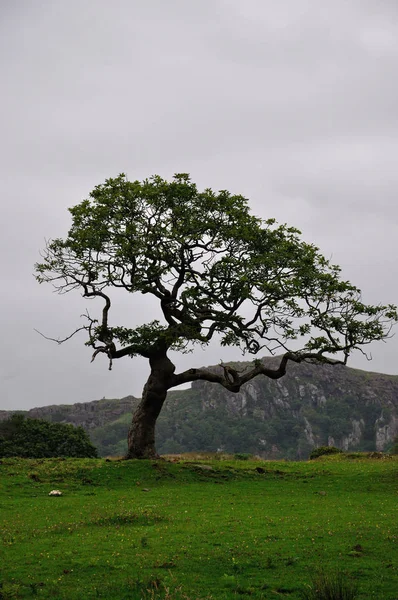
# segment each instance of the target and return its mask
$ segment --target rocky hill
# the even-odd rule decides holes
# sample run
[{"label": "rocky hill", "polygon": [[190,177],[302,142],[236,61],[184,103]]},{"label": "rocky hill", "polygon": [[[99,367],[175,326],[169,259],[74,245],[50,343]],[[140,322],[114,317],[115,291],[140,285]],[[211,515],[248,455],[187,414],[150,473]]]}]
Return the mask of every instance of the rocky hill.
[{"label": "rocky hill", "polygon": [[[290,364],[286,376],[276,381],[260,376],[245,385],[238,394],[232,394],[220,386],[204,382],[195,382],[190,390],[170,392],[157,426],[158,450],[162,453],[175,453],[185,451],[210,451],[249,452],[268,458],[306,459],[314,446],[334,445],[347,450],[388,450],[398,433],[398,377],[337,366],[301,364]],[[120,400],[105,400],[69,405],[56,405],[32,409],[25,414],[30,417],[84,426],[102,455],[123,453],[131,411],[139,399],[129,396]],[[236,368],[244,370],[248,363],[232,363]],[[0,419],[6,418],[11,412],[0,411]],[[278,359],[262,359],[268,363]]]}]

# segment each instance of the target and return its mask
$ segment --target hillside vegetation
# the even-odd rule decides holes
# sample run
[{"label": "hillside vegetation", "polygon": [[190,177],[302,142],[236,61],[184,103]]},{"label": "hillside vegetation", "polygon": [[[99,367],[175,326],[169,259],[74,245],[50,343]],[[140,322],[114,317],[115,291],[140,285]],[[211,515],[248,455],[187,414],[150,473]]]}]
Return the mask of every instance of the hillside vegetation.
[{"label": "hillside vegetation", "polygon": [[[357,370],[341,366],[290,364],[286,376],[276,382],[260,376],[244,386],[238,394],[229,393],[219,385],[197,382],[188,390],[170,392],[157,424],[157,447],[160,454],[200,451],[248,452],[266,458],[306,459],[315,446],[333,445],[348,450],[375,451],[389,451],[398,432],[398,377]],[[27,414],[32,417],[83,426],[102,456],[124,454],[127,448],[126,439],[132,411],[139,400],[130,396],[119,400],[102,399],[98,401],[67,405],[56,405],[33,409]],[[232,363],[239,370],[247,369],[248,363]],[[0,410],[0,419],[10,414]],[[271,363],[279,359],[262,359]]]},{"label": "hillside vegetation", "polygon": [[[106,461],[102,459],[4,459],[0,466],[0,538],[3,550],[0,596],[4,600],[35,597],[77,600],[100,598],[110,600],[163,598],[169,600],[215,600],[250,597],[254,600],[282,598],[293,600],[317,597],[308,595],[314,587],[313,577],[320,569],[323,579],[335,581],[339,574],[344,586],[350,586],[358,600],[396,600],[398,587],[397,543],[398,539],[397,471],[398,463],[395,458],[378,460],[340,454],[307,462],[274,462],[188,457],[178,462],[156,461]],[[62,491],[61,497],[48,496],[52,489]],[[331,600],[338,600],[344,596],[330,596]]]}]

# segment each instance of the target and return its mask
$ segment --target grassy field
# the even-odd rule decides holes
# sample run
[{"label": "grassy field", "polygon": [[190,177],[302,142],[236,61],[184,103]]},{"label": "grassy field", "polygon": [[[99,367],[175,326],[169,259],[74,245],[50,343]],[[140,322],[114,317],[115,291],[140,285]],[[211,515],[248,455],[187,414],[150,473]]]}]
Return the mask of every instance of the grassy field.
[{"label": "grassy field", "polygon": [[[263,599],[324,597],[310,594],[314,575],[320,570],[325,577],[335,577],[335,572],[343,572],[343,582],[357,586],[356,596],[330,596],[329,600],[357,599],[398,600],[398,461],[361,459],[333,456],[302,463],[186,458],[178,462],[160,461],[111,461],[92,459],[1,460],[0,518],[1,568],[0,598],[107,599],[153,599],[184,600],[244,598]],[[62,490],[62,497],[49,497],[52,489]]]}]

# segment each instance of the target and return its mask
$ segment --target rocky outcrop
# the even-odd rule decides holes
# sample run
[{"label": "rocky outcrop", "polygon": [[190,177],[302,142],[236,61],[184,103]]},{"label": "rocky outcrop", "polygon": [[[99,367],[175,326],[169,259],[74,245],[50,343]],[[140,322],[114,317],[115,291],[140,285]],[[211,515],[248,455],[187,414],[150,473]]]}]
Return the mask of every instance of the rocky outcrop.
[{"label": "rocky outcrop", "polygon": [[[286,375],[277,381],[260,376],[249,382],[235,395],[218,385],[199,381],[194,383],[191,390],[170,392],[158,423],[158,451],[165,452],[224,449],[231,452],[252,452],[267,458],[306,458],[314,446],[333,445],[346,450],[354,449],[383,451],[391,445],[393,439],[398,436],[398,377],[351,369],[347,367],[290,363]],[[138,401],[132,395],[119,400],[103,400],[69,405],[55,405],[32,409],[26,412],[26,416],[83,426],[97,445],[101,446],[103,439],[109,439],[108,450],[105,444],[100,451],[104,454],[119,453],[121,440],[125,440],[131,412]],[[279,359],[263,359],[270,366],[277,366]],[[248,363],[233,363],[240,371],[249,367]],[[0,420],[9,417],[12,412],[0,411]]]},{"label": "rocky outcrop", "polygon": [[[104,399],[90,402],[67,405],[53,405],[42,407],[34,408],[28,411],[17,411],[24,412],[26,417],[38,419],[42,419],[54,422],[68,423],[77,426],[81,426],[87,431],[101,427],[110,422],[117,420],[120,416],[131,412],[133,406],[139,401],[132,396],[128,396],[122,399],[112,400]],[[0,421],[7,418],[16,411],[0,411]]]},{"label": "rocky outcrop", "polygon": [[[191,386],[201,397],[206,410],[211,411],[215,406],[224,405],[237,416],[243,419],[251,418],[269,423],[284,418],[292,418],[301,432],[300,438],[311,446],[334,445],[346,450],[355,449],[384,450],[398,434],[398,377],[353,369],[340,365],[334,366],[290,363],[286,374],[283,378],[276,381],[260,376],[243,386],[238,394],[233,394],[218,386],[199,381]],[[259,447],[271,449],[275,441],[263,436],[259,440]],[[268,366],[277,366],[279,359],[263,359]],[[234,366],[240,370],[245,369],[245,363],[235,363]]]},{"label": "rocky outcrop", "polygon": [[398,434],[398,415],[390,412],[389,417],[385,416],[384,412],[383,410],[380,418],[376,420],[375,427],[375,441],[376,451],[382,451]]}]

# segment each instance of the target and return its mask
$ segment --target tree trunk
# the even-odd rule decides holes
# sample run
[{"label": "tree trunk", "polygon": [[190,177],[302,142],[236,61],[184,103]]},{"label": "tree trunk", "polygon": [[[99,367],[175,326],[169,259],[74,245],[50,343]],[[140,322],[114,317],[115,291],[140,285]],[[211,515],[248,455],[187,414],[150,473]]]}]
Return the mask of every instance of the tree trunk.
[{"label": "tree trunk", "polygon": [[150,358],[151,373],[146,384],[145,384],[141,401],[134,414],[132,420],[128,435],[128,447],[126,459],[139,458],[157,458],[158,456],[155,446],[155,430],[156,422],[166,398],[168,390],[170,386],[170,380],[176,368],[165,354],[163,355]]}]

